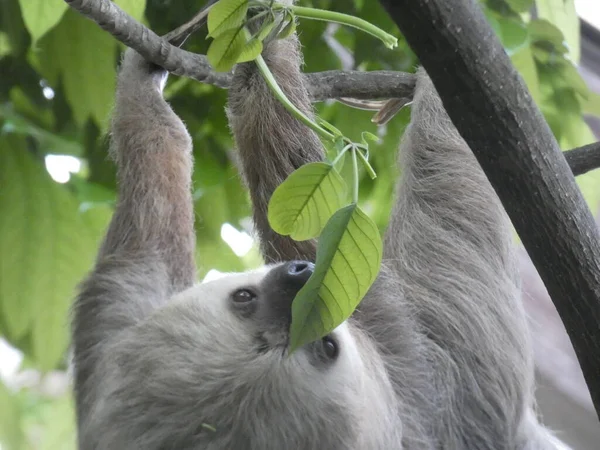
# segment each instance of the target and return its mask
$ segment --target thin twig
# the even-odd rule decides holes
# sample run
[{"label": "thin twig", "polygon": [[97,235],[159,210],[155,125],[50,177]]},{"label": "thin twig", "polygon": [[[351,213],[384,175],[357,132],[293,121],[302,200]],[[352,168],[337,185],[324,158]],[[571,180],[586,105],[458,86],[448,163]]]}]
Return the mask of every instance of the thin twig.
[{"label": "thin twig", "polygon": [[[229,88],[233,74],[214,72],[204,55],[200,55],[183,50],[171,44],[134,19],[110,0],[64,0],[67,4],[94,22],[121,42],[140,53],[143,57],[176,75],[190,78],[222,88]],[[312,101],[316,102],[334,98],[345,97],[360,99],[385,99],[399,97],[412,98],[415,78],[413,74],[390,71],[365,72],[353,71],[329,71],[317,73],[305,74],[306,82]],[[171,39],[191,33],[204,21],[205,6],[194,19],[165,36]]]}]

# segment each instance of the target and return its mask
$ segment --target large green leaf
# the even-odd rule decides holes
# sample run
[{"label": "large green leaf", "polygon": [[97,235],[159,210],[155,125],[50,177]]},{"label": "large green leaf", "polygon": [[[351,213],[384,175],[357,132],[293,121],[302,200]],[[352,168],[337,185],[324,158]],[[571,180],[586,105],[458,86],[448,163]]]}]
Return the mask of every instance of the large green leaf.
[{"label": "large green leaf", "polygon": [[212,8],[209,13],[207,21],[209,36],[216,38],[224,32],[233,29],[237,30],[244,22],[248,9],[248,0],[219,0]]},{"label": "large green leaf", "polygon": [[146,0],[112,0],[116,4],[134,18],[134,19],[139,20],[143,19],[144,13],[146,6]]},{"label": "large green leaf", "polygon": [[41,55],[39,70],[54,86],[62,78],[66,96],[78,124],[82,126],[89,117],[94,118],[99,125],[106,125],[114,94],[116,75],[115,69],[116,55],[116,44],[113,37],[75,11],[68,10],[58,25],[40,41]]},{"label": "large green leaf", "polygon": [[320,237],[318,246],[315,271],[309,280],[297,295],[292,304],[292,320],[290,332],[290,352],[303,345],[323,337],[349,318],[377,277],[382,258],[382,244],[377,226],[356,204],[352,204],[335,213],[328,222]]},{"label": "large green leaf", "polygon": [[23,19],[28,30],[34,42],[44,35],[58,23],[68,7],[67,3],[63,0],[19,0],[21,8]]},{"label": "large green leaf", "polygon": [[580,29],[579,18],[576,12],[574,0],[536,0],[536,7],[539,18],[547,20],[561,30],[568,45],[570,58],[576,65],[579,61],[580,55]]},{"label": "large green leaf", "polygon": [[80,143],[73,140],[62,138],[60,135],[49,132],[39,127],[26,118],[14,111],[8,103],[0,105],[0,118],[5,119],[2,130],[15,134],[32,137],[38,142],[41,151],[45,153],[65,154],[79,156],[83,153],[83,149]]},{"label": "large green leaf", "polygon": [[68,310],[75,292],[75,287],[90,267],[103,230],[107,224],[109,215],[106,209],[95,208],[84,214],[80,214],[78,202],[64,187],[52,181],[40,162],[35,161],[19,136],[9,135],[0,138],[0,255],[0,310],[2,321],[11,340],[21,339],[27,331],[31,334],[32,356],[40,370],[49,370],[55,367],[64,355],[68,342]]},{"label": "large green leaf", "polygon": [[209,48],[207,54],[208,60],[215,70],[221,72],[228,72],[237,62],[239,57],[243,51],[246,44],[246,40],[243,32],[237,29],[229,29],[224,32],[214,39]]},{"label": "large green leaf", "polygon": [[344,204],[346,187],[343,180],[332,165],[322,162],[316,162],[302,166],[294,172],[276,189],[271,198],[268,210],[268,219],[273,230],[282,235],[289,235],[295,240],[299,241],[316,238],[330,218]]}]

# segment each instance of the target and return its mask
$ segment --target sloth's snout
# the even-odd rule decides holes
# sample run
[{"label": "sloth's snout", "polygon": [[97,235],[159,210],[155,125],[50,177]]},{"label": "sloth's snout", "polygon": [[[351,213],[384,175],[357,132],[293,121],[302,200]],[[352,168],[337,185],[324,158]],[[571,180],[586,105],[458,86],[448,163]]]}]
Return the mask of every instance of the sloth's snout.
[{"label": "sloth's snout", "polygon": [[285,294],[286,301],[291,309],[291,303],[298,292],[306,283],[314,271],[314,264],[307,261],[293,261],[284,264],[281,268],[275,269],[276,270],[280,269],[282,273],[279,279],[280,287]]},{"label": "sloth's snout", "polygon": [[266,277],[263,283],[263,287],[265,294],[265,312],[270,318],[284,319],[286,323],[291,321],[291,308],[294,298],[306,283],[314,271],[314,264],[307,261],[291,261],[279,265],[272,269]]},{"label": "sloth's snout", "polygon": [[294,261],[287,264],[287,274],[289,275],[291,283],[302,283],[303,286],[308,280],[314,271],[314,264],[306,261]]}]

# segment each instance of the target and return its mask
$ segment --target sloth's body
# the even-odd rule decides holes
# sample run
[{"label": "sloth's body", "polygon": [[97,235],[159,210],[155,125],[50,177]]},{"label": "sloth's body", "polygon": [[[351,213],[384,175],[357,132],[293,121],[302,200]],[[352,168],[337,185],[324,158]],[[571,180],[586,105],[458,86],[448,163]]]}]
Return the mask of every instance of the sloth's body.
[{"label": "sloth's body", "polygon": [[[251,63],[236,68],[228,112],[254,208],[254,217],[267,267],[194,286],[194,245],[192,200],[190,195],[191,141],[184,126],[161,97],[162,73],[128,50],[121,69],[113,125],[113,149],[119,167],[120,201],[94,270],[84,285],[77,301],[74,318],[75,367],[80,449],[334,450],[543,450],[556,448],[552,437],[536,420],[533,410],[533,368],[507,216],[472,154],[451,123],[426,73],[419,71],[410,125],[400,150],[403,173],[385,243],[384,268],[354,315],[323,341],[305,346],[288,358],[287,349],[291,300],[309,274],[315,254],[314,242],[298,243],[271,232],[266,221],[266,206],[275,187],[299,165],[323,158],[320,142],[310,130],[287,114],[272,96]],[[264,56],[284,90],[295,104],[309,114],[310,104],[300,75],[298,43],[295,37],[266,45]]]}]

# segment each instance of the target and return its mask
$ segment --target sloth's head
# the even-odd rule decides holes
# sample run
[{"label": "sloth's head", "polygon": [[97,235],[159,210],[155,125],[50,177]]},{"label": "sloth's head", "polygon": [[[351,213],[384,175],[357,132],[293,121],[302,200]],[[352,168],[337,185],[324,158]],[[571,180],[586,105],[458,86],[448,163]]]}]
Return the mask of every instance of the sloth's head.
[{"label": "sloth's head", "polygon": [[229,274],[217,280],[200,284],[179,295],[130,335],[132,351],[120,358],[121,376],[131,377],[129,399],[139,395],[137,411],[148,411],[142,421],[153,426],[143,432],[153,434],[161,427],[176,424],[177,438],[171,429],[170,443],[182,439],[181,446],[190,442],[201,443],[206,448],[278,449],[283,448],[353,448],[358,441],[363,449],[377,446],[393,426],[396,417],[394,395],[378,350],[366,334],[349,319],[323,339],[304,346],[291,354],[288,350],[292,300],[312,274],[313,264],[302,261],[293,261],[239,274]]}]

